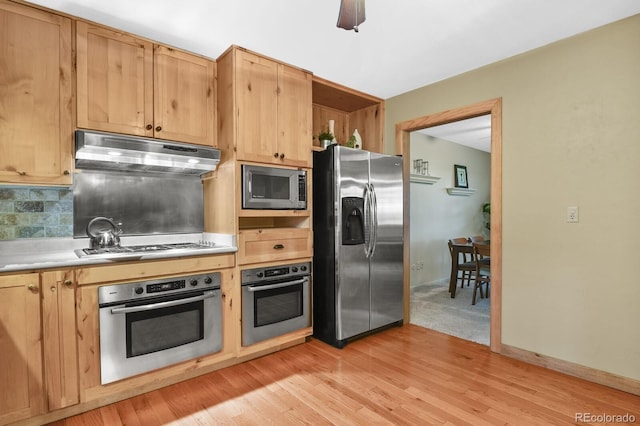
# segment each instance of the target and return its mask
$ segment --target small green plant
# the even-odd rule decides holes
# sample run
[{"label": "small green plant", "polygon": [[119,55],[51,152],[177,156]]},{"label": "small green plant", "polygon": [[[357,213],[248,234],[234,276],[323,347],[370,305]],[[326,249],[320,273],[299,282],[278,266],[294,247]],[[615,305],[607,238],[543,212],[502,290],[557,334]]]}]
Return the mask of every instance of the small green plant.
[{"label": "small green plant", "polygon": [[330,140],[330,141],[334,139],[334,135],[331,132],[327,131],[322,131],[318,136],[318,140]]},{"label": "small green plant", "polygon": [[355,135],[351,135],[344,146],[351,148],[355,148],[357,141]]}]

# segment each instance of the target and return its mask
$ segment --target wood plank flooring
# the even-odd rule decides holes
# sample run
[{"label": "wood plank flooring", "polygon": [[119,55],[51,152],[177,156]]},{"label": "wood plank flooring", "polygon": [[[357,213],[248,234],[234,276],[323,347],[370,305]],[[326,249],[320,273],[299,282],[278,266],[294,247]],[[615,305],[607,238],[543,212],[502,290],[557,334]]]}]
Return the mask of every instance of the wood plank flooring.
[{"label": "wood plank flooring", "polygon": [[304,344],[66,419],[51,424],[58,426],[93,425],[268,425],[360,425],[381,424],[404,425],[445,424],[452,425],[553,425],[576,424],[576,413],[595,415],[631,415],[640,424],[640,397],[491,353],[487,347],[413,325],[404,325],[358,340],[339,350],[314,339]]}]

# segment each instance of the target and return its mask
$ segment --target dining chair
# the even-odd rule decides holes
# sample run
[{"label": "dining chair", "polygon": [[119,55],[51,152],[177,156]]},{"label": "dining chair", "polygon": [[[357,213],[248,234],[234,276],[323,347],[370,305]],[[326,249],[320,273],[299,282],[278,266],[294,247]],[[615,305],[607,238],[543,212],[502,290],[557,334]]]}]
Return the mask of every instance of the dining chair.
[{"label": "dining chair", "polygon": [[467,240],[471,243],[484,242],[485,240],[483,236],[479,235],[475,236],[468,237],[470,238]]},{"label": "dining chair", "polygon": [[[490,263],[490,245],[479,243],[472,243],[474,255],[475,267],[475,280],[472,301],[472,305],[475,305],[476,301],[476,297],[478,289],[480,290],[480,298],[489,297],[491,276]],[[486,288],[485,294],[483,294],[483,284]]]},{"label": "dining chair", "polygon": [[455,282],[449,283],[455,292],[455,287],[459,278],[461,281],[461,288],[463,288],[466,281],[468,287],[475,273],[476,267],[473,257],[473,252],[466,237],[460,237],[448,240],[448,245],[452,260],[452,278],[455,277]]}]

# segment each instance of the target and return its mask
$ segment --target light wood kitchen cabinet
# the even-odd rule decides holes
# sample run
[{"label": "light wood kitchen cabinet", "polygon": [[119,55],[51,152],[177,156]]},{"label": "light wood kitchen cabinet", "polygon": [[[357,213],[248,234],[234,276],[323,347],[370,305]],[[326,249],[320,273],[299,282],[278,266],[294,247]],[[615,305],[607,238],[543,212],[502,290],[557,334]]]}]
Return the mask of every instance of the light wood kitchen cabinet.
[{"label": "light wood kitchen cabinet", "polygon": [[215,146],[215,106],[216,102],[215,83],[216,64],[212,60],[158,44],[132,35],[78,20],[76,29],[77,59],[77,125],[82,128],[164,139],[204,145]]},{"label": "light wood kitchen cabinet", "polygon": [[231,84],[233,89],[227,92],[236,102],[223,102],[219,111],[221,120],[228,120],[235,125],[234,139],[236,159],[264,163],[302,167],[311,167],[312,123],[311,94],[312,73],[293,67],[234,46],[218,59],[218,70],[224,67],[225,76],[236,78],[223,79],[223,84]]},{"label": "light wood kitchen cabinet", "polygon": [[312,257],[313,253],[312,245],[313,240],[312,231],[308,228],[265,228],[263,229],[244,229],[239,231],[238,238],[238,264],[245,264],[278,261],[285,261],[289,259]]},{"label": "light wood kitchen cabinet", "polygon": [[49,271],[41,273],[44,360],[45,386],[48,410],[51,411],[79,403],[78,362],[76,333],[75,298],[75,285],[72,271]]},{"label": "light wood kitchen cabinet", "polygon": [[72,103],[72,40],[71,20],[61,16],[4,0],[0,0],[0,116],[0,183],[71,185],[73,138]]},{"label": "light wood kitchen cabinet", "polygon": [[0,373],[0,424],[5,424],[45,413],[45,405],[43,389],[40,296],[39,278],[37,273],[0,276],[0,351],[2,362]]}]

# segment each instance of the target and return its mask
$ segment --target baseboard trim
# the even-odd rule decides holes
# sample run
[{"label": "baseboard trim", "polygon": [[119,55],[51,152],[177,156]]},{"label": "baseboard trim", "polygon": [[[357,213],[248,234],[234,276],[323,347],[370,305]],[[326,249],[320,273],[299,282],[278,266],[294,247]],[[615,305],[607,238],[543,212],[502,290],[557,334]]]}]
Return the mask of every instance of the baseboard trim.
[{"label": "baseboard trim", "polygon": [[640,381],[606,372],[544,355],[511,346],[502,344],[500,353],[506,356],[573,376],[626,392],[640,396]]}]

